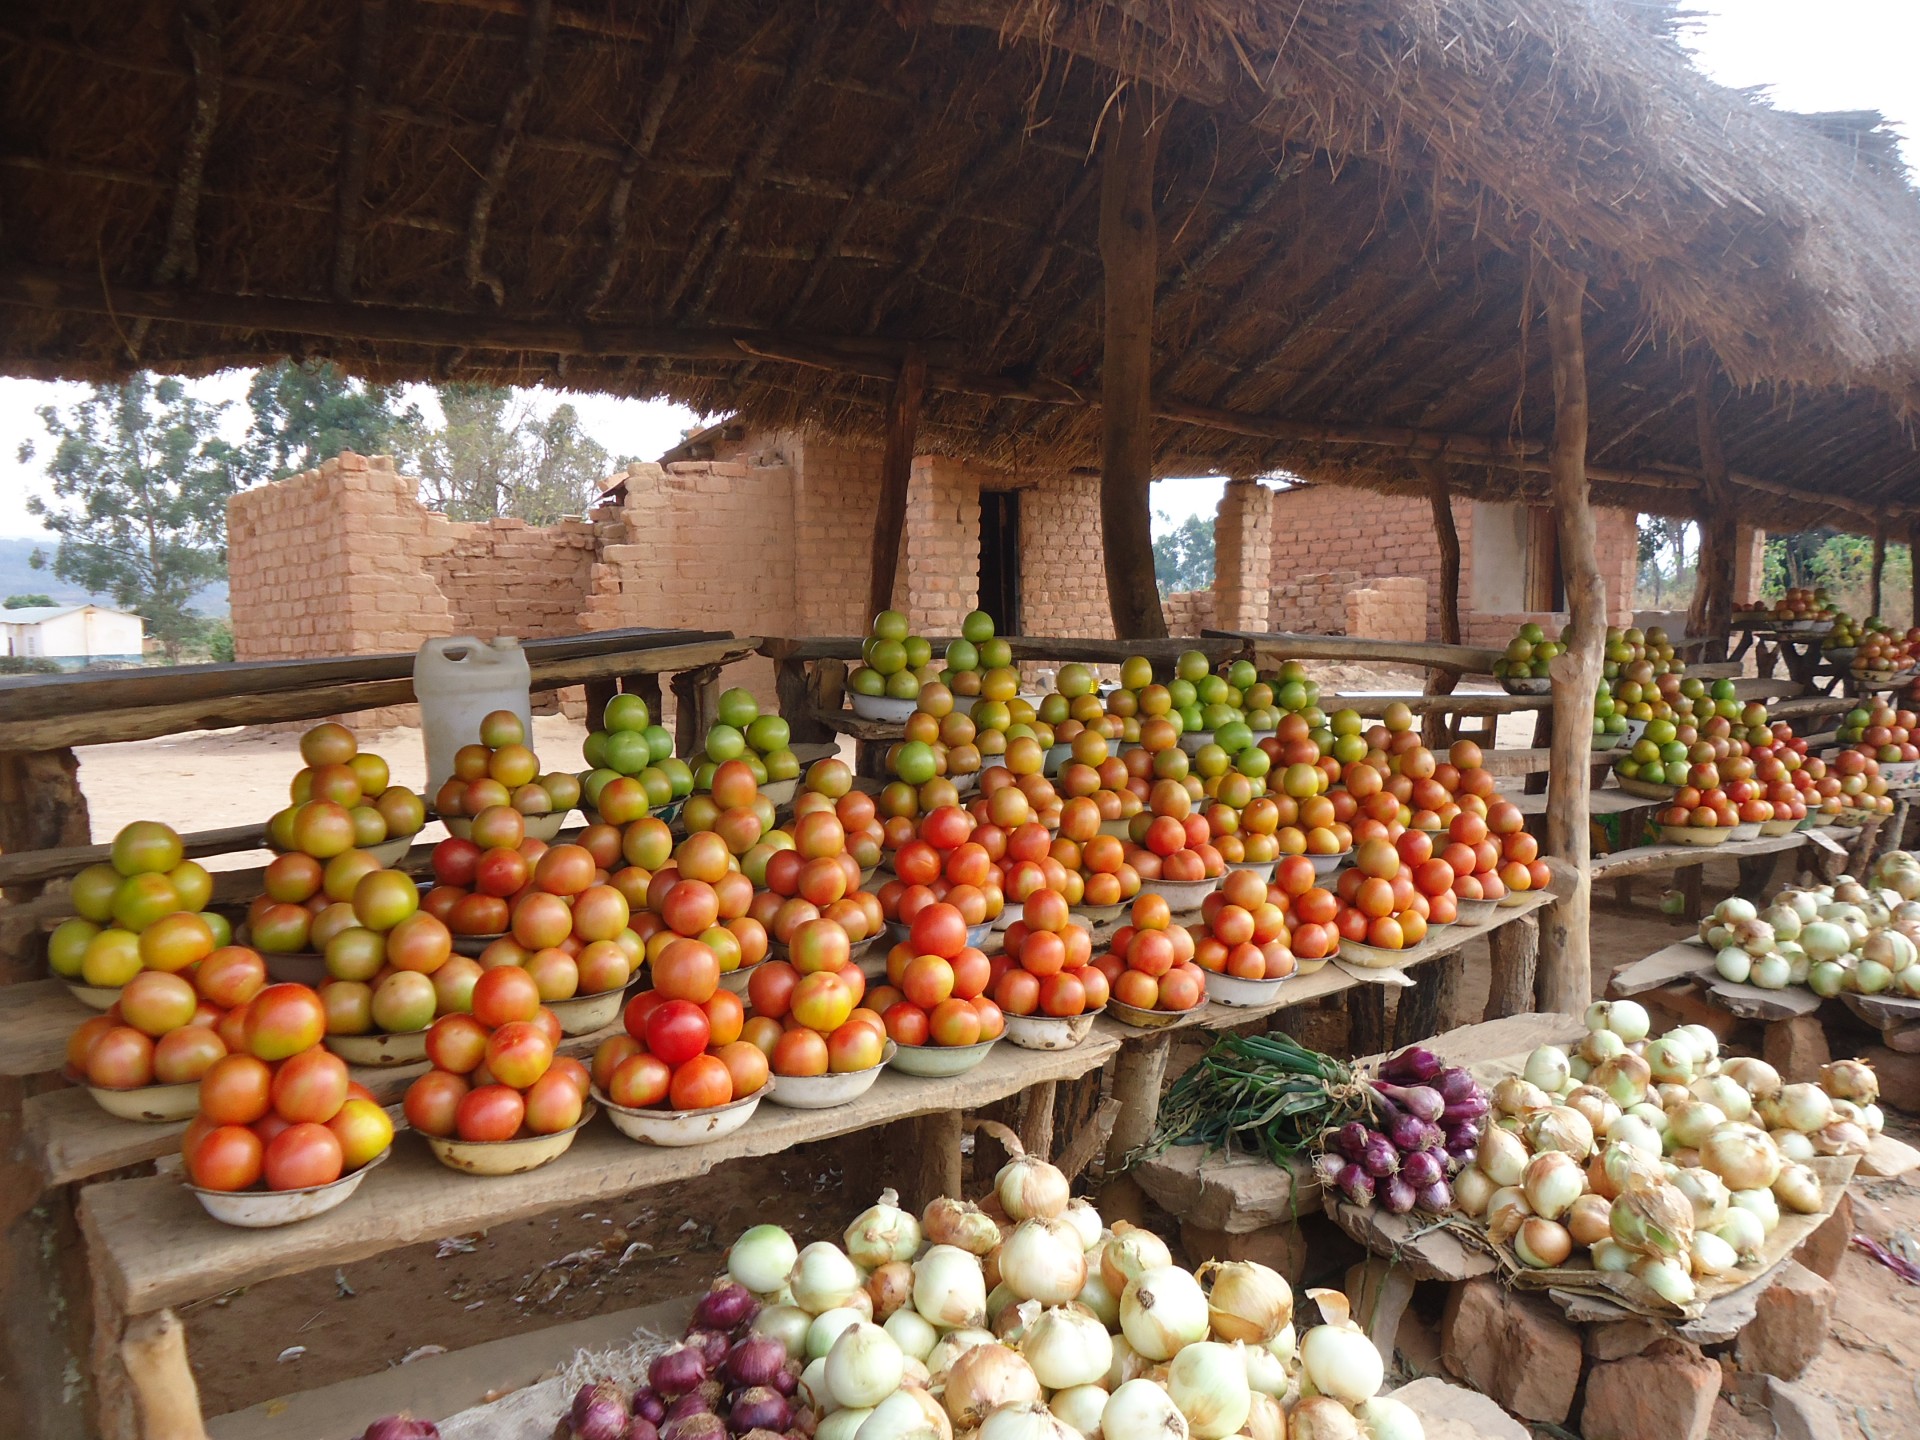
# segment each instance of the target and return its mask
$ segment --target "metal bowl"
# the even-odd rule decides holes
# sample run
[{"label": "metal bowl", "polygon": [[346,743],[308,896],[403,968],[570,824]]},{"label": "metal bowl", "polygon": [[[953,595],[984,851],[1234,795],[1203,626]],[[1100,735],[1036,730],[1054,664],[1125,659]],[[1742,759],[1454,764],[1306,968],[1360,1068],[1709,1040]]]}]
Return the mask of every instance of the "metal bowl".
[{"label": "metal bowl", "polygon": [[828,1109],[847,1104],[865,1094],[873,1085],[898,1047],[889,1039],[884,1048],[882,1062],[865,1070],[816,1076],[773,1076],[765,1096],[775,1104],[788,1108],[809,1109]]},{"label": "metal bowl", "polygon": [[546,1002],[546,1008],[551,1009],[559,1020],[563,1036],[586,1035],[612,1024],[621,1014],[627,998],[627,986],[616,990],[576,996],[563,1000]]},{"label": "metal bowl", "polygon": [[777,807],[790,803],[794,798],[800,781],[796,778],[780,781],[771,781],[758,786],[758,793],[766,798]]},{"label": "metal bowl", "polygon": [[1729,833],[1731,839],[1735,841],[1748,841],[1760,838],[1762,832],[1763,822],[1742,822],[1730,828]]},{"label": "metal bowl", "polygon": [[1125,819],[1102,819],[1099,828],[1099,834],[1119,838],[1124,840],[1129,838],[1129,821]]},{"label": "metal bowl", "polygon": [[949,1078],[967,1072],[979,1065],[998,1040],[994,1039],[960,1047],[946,1047],[931,1045],[897,1047],[887,1065],[906,1074],[932,1078]]},{"label": "metal bowl", "polygon": [[1200,749],[1213,742],[1214,732],[1209,729],[1190,732],[1183,732],[1178,741],[1179,748],[1191,756],[1197,754]]},{"label": "metal bowl", "polygon": [[1090,1032],[1098,1011],[1088,1011],[1078,1016],[1062,1017],[1038,1015],[1018,1016],[1010,1014],[1004,1016],[1007,1040],[1014,1046],[1031,1050],[1056,1051],[1070,1049],[1080,1044]]},{"label": "metal bowl", "polygon": [[755,966],[742,966],[730,971],[722,972],[720,976],[720,986],[743,997],[747,992]]},{"label": "metal bowl", "polygon": [[1356,967],[1372,969],[1388,969],[1397,968],[1404,963],[1407,953],[1406,949],[1392,950],[1342,938],[1339,945],[1339,958]]},{"label": "metal bowl", "polygon": [[1702,847],[1717,846],[1732,838],[1734,831],[1730,828],[1700,828],[1689,826],[1661,824],[1658,828],[1664,842],[1669,844]]},{"label": "metal bowl", "polygon": [[1552,686],[1551,677],[1509,677],[1501,678],[1500,684],[1509,695],[1522,696],[1533,696],[1549,694]]},{"label": "metal bowl", "polygon": [[1048,777],[1055,777],[1072,756],[1072,744],[1063,742],[1052,745],[1046,752],[1043,763],[1043,774]]},{"label": "metal bowl", "polygon": [[1230,862],[1227,868],[1231,871],[1247,871],[1257,874],[1262,880],[1271,882],[1277,863],[1277,859],[1263,862]]},{"label": "metal bowl", "polygon": [[[904,943],[909,939],[911,926],[897,921],[887,921],[883,933],[889,949],[894,945]],[[995,928],[994,922],[983,922],[982,924],[968,927],[966,934],[967,945],[977,948],[984,944]]]},{"label": "metal bowl", "polygon": [[391,1145],[360,1168],[326,1185],[289,1190],[212,1191],[188,1183],[184,1184],[211,1217],[223,1223],[242,1228],[272,1228],[321,1215],[341,1205],[354,1194],[370,1171],[385,1161],[391,1153]]},{"label": "metal bowl", "polygon": [[1779,836],[1791,833],[1803,822],[1792,818],[1777,818],[1760,823],[1760,833],[1764,836]]},{"label": "metal bowl", "polygon": [[261,951],[269,979],[278,983],[297,983],[316,989],[331,978],[326,968],[324,954],[319,952],[271,952]]},{"label": "metal bowl", "polygon": [[904,723],[917,708],[917,699],[899,700],[884,696],[868,696],[850,692],[848,698],[854,714],[860,718],[876,721]]},{"label": "metal bowl", "polygon": [[684,1111],[633,1109],[616,1105],[596,1087],[591,1091],[596,1102],[604,1106],[615,1127],[629,1139],[664,1147],[685,1147],[711,1142],[737,1131],[751,1118],[763,1097],[770,1093],[766,1085],[751,1095],[714,1107]]},{"label": "metal bowl", "polygon": [[1198,908],[1207,896],[1220,887],[1220,876],[1207,879],[1183,882],[1162,879],[1142,880],[1140,893],[1157,895],[1166,900],[1171,910],[1179,912]]},{"label": "metal bowl", "polygon": [[391,837],[377,845],[363,848],[384,867],[390,868],[406,855],[414,843],[415,835]]},{"label": "metal bowl", "polygon": [[429,1147],[437,1160],[448,1168],[479,1176],[501,1176],[525,1173],[551,1162],[566,1152],[579,1132],[596,1115],[596,1106],[587,1104],[578,1122],[568,1130],[548,1135],[534,1135],[502,1141],[467,1141],[452,1137],[426,1137]]},{"label": "metal bowl", "polygon": [[[564,827],[571,810],[538,815],[523,816],[523,829],[526,837],[546,842],[551,842]],[[471,839],[472,817],[439,817],[451,835],[464,839]]]},{"label": "metal bowl", "polygon": [[1324,879],[1335,874],[1349,862],[1353,852],[1349,849],[1332,855],[1315,854],[1308,856],[1313,866],[1317,878]]},{"label": "metal bowl", "polygon": [[1619,788],[1626,793],[1642,798],[1657,800],[1671,800],[1677,793],[1678,787],[1670,784],[1649,782],[1633,777],[1622,775],[1615,770],[1614,779]]},{"label": "metal bowl", "polygon": [[1069,914],[1090,924],[1103,924],[1119,918],[1128,908],[1126,902],[1103,906],[1074,906]]},{"label": "metal bowl", "polygon": [[1206,981],[1207,999],[1229,1007],[1258,1008],[1277,1003],[1281,989],[1293,976],[1285,976],[1274,979],[1253,980],[1210,971]]},{"label": "metal bowl", "polygon": [[508,937],[511,932],[498,932],[487,934],[469,935],[456,933],[452,935],[452,953],[470,957],[478,957],[495,941]]},{"label": "metal bowl", "polygon": [[91,1009],[105,1012],[121,999],[121,987],[106,987],[92,986],[79,982],[68,980],[63,982],[77,1001]]},{"label": "metal bowl", "polygon": [[156,1084],[120,1089],[88,1085],[89,1091],[100,1107],[115,1117],[127,1120],[154,1123],[177,1122],[192,1119],[199,1109],[199,1082],[195,1081],[172,1084]]},{"label": "metal bowl", "polygon": [[1498,900],[1457,898],[1456,903],[1456,923],[1475,926],[1487,923],[1492,919],[1499,905]]},{"label": "metal bowl", "polygon": [[419,1063],[426,1059],[426,1030],[408,1033],[377,1032],[358,1035],[327,1035],[322,1042],[326,1048],[353,1066],[388,1067]]},{"label": "metal bowl", "polygon": [[1135,1007],[1111,998],[1104,1010],[1124,1024],[1142,1029],[1161,1029],[1180,1023],[1195,1011],[1166,1011]]}]

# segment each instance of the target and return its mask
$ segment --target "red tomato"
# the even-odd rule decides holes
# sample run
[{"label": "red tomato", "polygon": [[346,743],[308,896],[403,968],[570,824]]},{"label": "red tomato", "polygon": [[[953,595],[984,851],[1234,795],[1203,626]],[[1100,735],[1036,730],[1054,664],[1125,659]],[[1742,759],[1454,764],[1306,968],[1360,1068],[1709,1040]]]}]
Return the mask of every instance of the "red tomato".
[{"label": "red tomato", "polygon": [[458,1107],[471,1088],[461,1075],[441,1070],[433,1070],[415,1080],[408,1088],[403,1105],[405,1118],[412,1129],[431,1136],[446,1137],[455,1133]]},{"label": "red tomato", "polygon": [[497,1083],[478,1087],[470,1091],[458,1102],[454,1129],[461,1139],[472,1141],[502,1141],[514,1138],[525,1119],[525,1101],[520,1092],[506,1085]]},{"label": "red tomato", "polygon": [[307,1122],[294,1124],[266,1144],[263,1156],[262,1173],[269,1189],[277,1191],[300,1189],[329,1184],[340,1178],[344,1164],[344,1154],[338,1137],[323,1124]]},{"label": "red tomato", "polygon": [[614,1104],[627,1108],[638,1109],[660,1105],[667,1099],[672,1076],[672,1069],[657,1056],[640,1052],[620,1062],[613,1071],[605,1091]]},{"label": "red tomato", "polygon": [[929,1039],[928,1013],[908,1000],[902,1000],[887,1007],[883,1014],[889,1037],[902,1046],[927,1044]]},{"label": "red tomato", "polygon": [[1086,989],[1076,972],[1063,971],[1047,976],[1039,982],[1039,1006],[1049,1016],[1070,1017],[1083,1013],[1086,1007]]},{"label": "red tomato", "polygon": [[685,999],[673,998],[659,1004],[647,1018],[645,1040],[649,1051],[670,1066],[677,1068],[705,1050],[710,1038],[710,1026],[706,1015],[699,1005]]},{"label": "red tomato", "polygon": [[718,1057],[700,1053],[675,1068],[670,1085],[669,1096],[672,1108],[679,1110],[698,1110],[726,1104],[734,1098],[731,1075],[726,1065]]},{"label": "red tomato", "polygon": [[187,1166],[192,1183],[204,1189],[229,1192],[248,1189],[259,1183],[263,1173],[264,1147],[258,1136],[244,1126],[228,1124],[215,1127],[202,1136],[187,1155]]}]

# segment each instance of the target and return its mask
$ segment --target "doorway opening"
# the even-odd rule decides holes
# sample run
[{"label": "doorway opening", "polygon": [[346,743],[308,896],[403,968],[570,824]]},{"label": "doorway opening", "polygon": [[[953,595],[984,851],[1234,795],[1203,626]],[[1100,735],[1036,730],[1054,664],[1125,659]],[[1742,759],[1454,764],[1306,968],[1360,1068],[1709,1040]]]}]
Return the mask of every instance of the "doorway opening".
[{"label": "doorway opening", "polygon": [[996,635],[1021,635],[1019,499],[1018,491],[981,491],[981,503],[979,578],[979,607],[993,619]]}]

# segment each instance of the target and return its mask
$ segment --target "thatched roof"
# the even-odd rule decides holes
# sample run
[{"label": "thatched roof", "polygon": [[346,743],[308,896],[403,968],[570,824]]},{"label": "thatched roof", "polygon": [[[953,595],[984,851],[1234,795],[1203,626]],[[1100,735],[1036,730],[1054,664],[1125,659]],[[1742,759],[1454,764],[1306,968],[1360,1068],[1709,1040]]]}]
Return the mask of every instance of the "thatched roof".
[{"label": "thatched roof", "polygon": [[1440,453],[1463,487],[1504,495],[1541,477],[1478,455],[1544,440],[1552,414],[1536,280],[1543,257],[1589,269],[1594,461],[1601,500],[1681,513],[1694,509],[1698,452],[1690,378],[1711,353],[1724,443],[1753,519],[1866,525],[1895,499],[1920,511],[1920,461],[1902,419],[1920,393],[1920,213],[1877,116],[1795,117],[1705,81],[1678,45],[1676,10],[1654,0],[614,0],[40,0],[0,29],[0,304],[0,370],[99,378],[140,366],[197,370],[311,353],[377,378],[470,378],[668,396],[756,420],[876,434],[890,371],[908,343],[928,349],[935,372],[924,443],[993,462],[1086,463],[1097,453],[1100,315],[1095,136],[1119,83],[1149,80],[1161,104],[1157,400],[1164,468],[1274,469],[1400,488],[1437,433],[1470,438]]}]

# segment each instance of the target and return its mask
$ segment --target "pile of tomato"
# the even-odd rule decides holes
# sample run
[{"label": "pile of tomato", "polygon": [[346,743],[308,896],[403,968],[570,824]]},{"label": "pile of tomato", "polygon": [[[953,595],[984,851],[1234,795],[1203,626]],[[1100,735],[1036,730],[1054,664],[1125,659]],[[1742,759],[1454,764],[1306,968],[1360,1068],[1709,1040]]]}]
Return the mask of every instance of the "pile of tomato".
[{"label": "pile of tomato", "polygon": [[426,1135],[485,1143],[564,1132],[579,1122],[588,1095],[588,1076],[578,1061],[555,1055],[562,1034],[557,1016],[542,1004],[535,977],[519,966],[501,965],[485,971],[473,987],[471,1012],[445,1015],[434,1021],[426,1036],[427,1057],[433,1068],[413,1082],[404,1098],[404,1113],[412,1128]]}]

